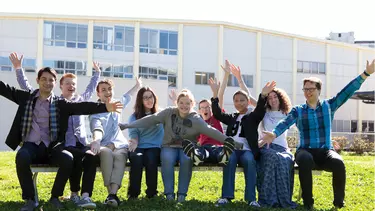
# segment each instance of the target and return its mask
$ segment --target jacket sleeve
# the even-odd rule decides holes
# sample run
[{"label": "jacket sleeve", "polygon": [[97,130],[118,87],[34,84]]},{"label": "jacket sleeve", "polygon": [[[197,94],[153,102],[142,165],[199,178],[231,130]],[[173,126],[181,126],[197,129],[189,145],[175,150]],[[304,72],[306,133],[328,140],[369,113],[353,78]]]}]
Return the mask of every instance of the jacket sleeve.
[{"label": "jacket sleeve", "polygon": [[231,115],[224,112],[223,111],[220,107],[219,104],[219,99],[217,98],[211,98],[212,109],[213,115],[216,119],[223,123],[227,125],[229,125],[232,119],[232,117]]},{"label": "jacket sleeve", "polygon": [[74,102],[68,101],[64,99],[59,99],[59,107],[61,110],[69,115],[87,115],[108,112],[105,104],[104,103],[94,102]]},{"label": "jacket sleeve", "polygon": [[22,101],[22,100],[27,98],[30,96],[30,92],[25,91],[23,90],[17,89],[1,81],[0,82],[0,95],[19,105]]}]

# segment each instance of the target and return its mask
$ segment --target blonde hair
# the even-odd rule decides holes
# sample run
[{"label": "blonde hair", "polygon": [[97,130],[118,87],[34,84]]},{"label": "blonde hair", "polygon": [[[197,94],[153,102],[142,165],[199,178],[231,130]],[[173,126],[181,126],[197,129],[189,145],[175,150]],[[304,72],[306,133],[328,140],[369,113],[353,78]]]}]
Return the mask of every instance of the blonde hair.
[{"label": "blonde hair", "polygon": [[190,90],[186,89],[182,89],[184,90],[181,90],[177,97],[177,102],[176,100],[177,104],[181,98],[184,97],[188,97],[193,104],[193,105],[195,104],[195,100],[193,95]]}]

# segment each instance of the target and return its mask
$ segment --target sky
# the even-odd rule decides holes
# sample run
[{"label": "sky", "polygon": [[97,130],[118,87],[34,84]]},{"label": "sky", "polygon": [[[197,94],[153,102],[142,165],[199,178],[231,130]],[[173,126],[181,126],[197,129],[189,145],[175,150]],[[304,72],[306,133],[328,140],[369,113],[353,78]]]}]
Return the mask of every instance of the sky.
[{"label": "sky", "polygon": [[328,37],[330,32],[346,32],[353,31],[356,40],[375,40],[375,1],[371,0],[340,0],[234,0],[131,0],[57,0],[18,0],[16,1],[3,1],[0,7],[0,12],[17,13],[39,13],[73,15],[106,16],[136,18],[151,18],[174,19],[197,20],[222,21],[277,31],[301,35],[310,37],[323,38]]}]

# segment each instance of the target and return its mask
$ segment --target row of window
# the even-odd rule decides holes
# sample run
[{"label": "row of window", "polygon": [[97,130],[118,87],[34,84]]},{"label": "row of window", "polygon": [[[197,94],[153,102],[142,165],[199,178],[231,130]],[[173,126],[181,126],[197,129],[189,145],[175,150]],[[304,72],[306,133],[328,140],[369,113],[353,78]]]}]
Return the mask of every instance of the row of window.
[{"label": "row of window", "polygon": [[168,80],[169,87],[176,87],[177,79],[177,77],[176,70],[172,69],[168,69],[158,68],[148,67],[140,66],[139,69],[139,76],[143,78],[150,79]]},{"label": "row of window", "polygon": [[[36,72],[36,59],[24,58],[23,61],[23,68],[24,68],[26,72]],[[8,57],[0,57],[0,70],[3,71],[12,71],[13,66],[11,62]]]},{"label": "row of window", "polygon": [[[88,38],[88,25],[80,24],[58,22],[44,21],[44,44],[50,46],[59,46],[71,48],[87,48]],[[93,39],[93,48],[96,49],[111,51],[117,51],[134,52],[134,27],[122,26],[117,25],[112,27],[100,26],[94,26]],[[161,54],[172,55],[177,55],[178,43],[178,31],[157,30],[142,28],[140,30],[140,40],[139,49],[141,53]]]},{"label": "row of window", "polygon": [[[203,85],[207,85],[210,78],[215,78],[215,73],[205,72],[195,72],[195,84]],[[253,88],[253,77],[254,76],[250,75],[243,74],[242,77],[244,82],[248,88]],[[236,78],[232,75],[230,75],[228,81],[227,86],[234,87],[239,87],[239,84]]]},{"label": "row of window", "polygon": [[78,75],[86,75],[86,62],[84,61],[72,61],[54,60],[44,60],[43,62],[43,66],[48,67],[54,68],[58,74],[72,73]]},{"label": "row of window", "polygon": [[297,72],[305,73],[316,74],[326,74],[326,63],[319,62],[303,61],[298,60],[297,63]]},{"label": "row of window", "polygon": [[358,124],[357,120],[333,120],[332,125],[332,132],[354,132],[352,133],[359,132],[374,132],[374,121],[365,121],[367,120],[362,121],[362,131],[358,131]]}]

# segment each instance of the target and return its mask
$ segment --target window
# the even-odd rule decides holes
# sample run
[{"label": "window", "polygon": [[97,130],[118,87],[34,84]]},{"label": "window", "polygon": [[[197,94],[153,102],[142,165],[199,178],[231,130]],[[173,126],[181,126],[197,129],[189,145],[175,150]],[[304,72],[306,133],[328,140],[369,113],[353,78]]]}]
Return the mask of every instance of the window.
[{"label": "window", "polygon": [[118,51],[133,52],[134,44],[134,28],[132,27],[118,26],[117,25],[113,27],[94,26],[94,39],[93,48],[95,49],[111,51]]},{"label": "window", "polygon": [[53,46],[59,46],[71,48],[87,48],[87,37],[88,29],[87,25],[77,24],[72,23],[54,22],[44,21],[44,45]]},{"label": "window", "polygon": [[198,84],[207,85],[210,78],[214,78],[215,76],[215,74],[214,73],[204,72],[195,72],[195,84]]},{"label": "window", "polygon": [[54,68],[58,74],[72,73],[76,75],[86,75],[86,62],[82,61],[72,61],[54,60],[44,60],[43,62],[43,66],[48,67]]},{"label": "window", "polygon": [[[248,88],[253,88],[253,76],[251,75],[247,75],[243,74],[242,77],[243,80],[245,84]],[[236,78],[231,74],[232,75],[229,75],[228,83],[227,86],[235,87],[239,87],[239,84]]]},{"label": "window", "polygon": [[326,63],[317,62],[305,61],[297,61],[297,72],[303,73],[318,74],[325,74],[326,72]]},{"label": "window", "polygon": [[[133,66],[131,65],[113,65],[111,64],[103,70],[102,66],[101,68],[102,72],[101,73],[102,76],[108,77],[127,78],[133,78]],[[93,70],[94,72],[94,69]]]},{"label": "window", "polygon": [[177,55],[178,41],[178,33],[175,31],[170,31],[149,29],[141,28],[140,31],[140,52],[143,53],[159,54],[172,55]]},{"label": "window", "polygon": [[139,77],[149,79],[168,80],[169,87],[176,87],[176,70],[170,69],[156,68],[152,67],[148,67],[140,66],[139,69]]},{"label": "window", "polygon": [[[27,72],[35,72],[36,70],[36,59],[24,58],[23,61],[22,66],[26,73]],[[8,57],[0,57],[0,70],[3,71],[12,71],[13,67],[11,62]]]}]

